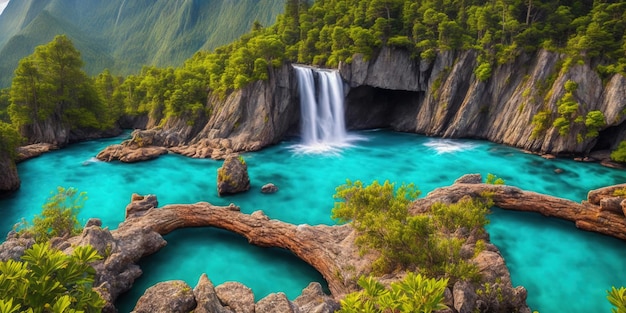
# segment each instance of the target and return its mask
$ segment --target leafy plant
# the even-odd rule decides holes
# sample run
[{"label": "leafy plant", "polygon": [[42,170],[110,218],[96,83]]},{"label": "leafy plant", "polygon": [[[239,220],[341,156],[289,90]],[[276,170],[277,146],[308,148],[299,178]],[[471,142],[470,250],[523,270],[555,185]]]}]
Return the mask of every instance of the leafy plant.
[{"label": "leafy plant", "polygon": [[96,271],[89,264],[102,258],[92,246],[79,246],[69,255],[51,248],[49,243],[37,243],[27,250],[20,261],[11,260],[0,262],[0,303],[0,312],[30,312],[34,313],[47,312],[61,313],[84,312],[100,312],[106,303],[92,288]]},{"label": "leafy plant", "polygon": [[32,234],[36,242],[43,243],[54,237],[65,237],[79,234],[82,230],[79,222],[77,216],[87,198],[85,192],[79,192],[74,188],[69,188],[57,187],[57,192],[51,196],[43,206],[41,214],[35,215],[33,219],[32,224],[24,220],[19,227],[19,232],[26,232]]},{"label": "leafy plant", "polygon": [[358,233],[356,243],[363,253],[373,250],[381,254],[373,264],[374,271],[378,273],[387,272],[397,268],[419,268],[422,272],[431,275],[448,275],[453,278],[474,280],[479,276],[476,267],[460,257],[460,250],[466,239],[451,236],[457,229],[464,228],[469,231],[482,227],[487,223],[486,214],[490,205],[488,201],[466,198],[454,204],[447,205],[439,203],[433,205],[430,213],[413,215],[409,213],[408,206],[420,193],[413,184],[403,184],[396,189],[394,184],[387,181],[382,185],[375,181],[370,186],[364,186],[360,181],[352,182],[348,180],[346,184],[338,187],[334,197],[337,201],[331,215],[341,222],[351,222]]},{"label": "leafy plant", "polygon": [[500,178],[495,175],[491,173],[488,173],[486,178],[486,182],[487,184],[500,185],[504,185],[505,183],[504,179]]},{"label": "leafy plant", "polygon": [[358,284],[363,290],[349,294],[341,301],[341,308],[338,312],[342,313],[373,312],[422,312],[427,313],[448,308],[444,304],[444,292],[448,282],[448,279],[430,279],[418,274],[409,271],[403,280],[391,283],[389,288],[386,287],[372,277],[360,277]]},{"label": "leafy plant", "polygon": [[614,151],[612,151],[610,156],[613,161],[622,162],[626,162],[626,141],[622,141]]},{"label": "leafy plant", "polygon": [[616,287],[612,287],[611,291],[607,291],[607,298],[613,306],[611,310],[612,313],[626,313],[626,288],[622,287],[618,289]]}]

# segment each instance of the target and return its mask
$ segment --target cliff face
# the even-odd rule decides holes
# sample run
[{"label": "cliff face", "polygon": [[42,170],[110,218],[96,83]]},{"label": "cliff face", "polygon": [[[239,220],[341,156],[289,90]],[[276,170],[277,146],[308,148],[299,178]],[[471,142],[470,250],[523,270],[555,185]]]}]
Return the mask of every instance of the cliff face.
[{"label": "cliff face", "polygon": [[[368,61],[356,54],[351,64],[341,64],[339,70],[348,88],[346,95],[346,126],[351,129],[388,128],[398,131],[453,138],[478,138],[513,146],[539,153],[571,155],[586,155],[591,151],[613,149],[626,137],[626,115],[622,113],[626,107],[626,76],[614,75],[603,82],[591,65],[577,63],[565,70],[561,69],[562,55],[541,50],[535,54],[522,54],[511,63],[495,67],[487,80],[480,81],[473,72],[477,63],[477,53],[473,51],[447,51],[439,53],[434,60],[414,60],[406,50],[384,48]],[[193,157],[220,159],[239,151],[253,151],[282,140],[286,135],[299,133],[300,112],[295,71],[289,64],[271,70],[268,81],[258,81],[223,98],[209,93],[206,109],[210,112],[209,116],[182,117],[171,119],[164,125],[137,134],[139,139],[116,148],[119,155],[143,153],[124,152],[125,149],[143,149],[144,144],[165,147],[174,152]],[[578,107],[569,119],[569,131],[562,136],[552,122],[559,117],[558,106],[566,94],[565,85],[569,80],[578,84],[571,94]],[[589,111],[601,111],[607,124],[598,128],[599,136],[586,136],[593,130],[584,124]],[[533,119],[540,111],[547,115],[540,131],[533,137]],[[147,121],[148,128],[154,123]]]},{"label": "cliff face", "polygon": [[3,173],[2,178],[0,178],[0,196],[6,193],[10,193],[19,189],[21,182],[17,170],[15,162],[12,159],[6,152],[0,151],[0,173]]},{"label": "cliff face", "polygon": [[[485,81],[479,81],[472,71],[476,66],[477,55],[474,51],[440,53],[432,62],[414,60],[404,51],[385,47],[378,56],[369,61],[356,57],[351,64],[340,66],[341,74],[352,88],[347,97],[348,126],[354,128],[389,127],[395,130],[454,138],[480,138],[537,152],[560,154],[585,154],[592,150],[615,148],[626,135],[623,124],[625,117],[622,111],[626,106],[626,77],[617,74],[609,78],[605,85],[589,64],[576,64],[564,71],[556,67],[562,56],[542,50],[535,55],[520,55],[513,63],[500,66],[494,69],[490,78]],[[578,84],[578,88],[571,93],[580,106],[574,116],[583,117],[583,122],[570,121],[570,131],[563,137],[551,123],[558,117],[557,108],[560,100],[565,94],[565,83],[570,80]],[[587,112],[598,110],[604,114],[606,123],[596,138],[586,137],[588,130],[584,123]],[[539,136],[533,137],[533,117],[540,111],[556,112],[549,116],[545,129]]]}]

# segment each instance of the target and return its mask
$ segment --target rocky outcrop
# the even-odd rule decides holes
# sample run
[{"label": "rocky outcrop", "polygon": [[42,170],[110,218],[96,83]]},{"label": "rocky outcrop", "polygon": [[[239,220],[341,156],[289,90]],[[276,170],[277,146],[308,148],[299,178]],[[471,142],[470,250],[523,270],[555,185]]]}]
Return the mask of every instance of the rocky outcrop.
[{"label": "rocky outcrop", "polygon": [[247,169],[247,165],[242,157],[229,157],[224,160],[222,167],[218,168],[217,173],[217,187],[218,195],[234,194],[246,191],[250,189],[250,181]]},{"label": "rocky outcrop", "polygon": [[215,288],[216,295],[225,308],[237,313],[255,313],[255,306],[254,295],[251,289],[240,283],[236,282],[227,282]]},{"label": "rocky outcrop", "polygon": [[178,280],[174,281],[162,282],[147,289],[143,296],[138,301],[133,311],[133,312],[138,313],[168,312],[171,313],[187,313],[192,311],[196,306],[196,301],[193,291],[189,285],[183,281]]},{"label": "rocky outcrop", "polygon": [[[271,68],[268,80],[255,82],[224,97],[217,94],[209,93],[205,110],[212,113],[208,116],[201,114],[168,119],[166,124],[157,126],[149,120],[145,126],[153,128],[135,132],[133,137],[137,139],[141,138],[141,143],[132,139],[127,143],[123,143],[124,149],[115,148],[116,154],[112,158],[102,156],[101,160],[134,159],[126,155],[135,153],[132,142],[143,147],[151,145],[165,148],[169,151],[191,157],[202,158],[224,159],[243,151],[256,151],[268,145],[277,143],[299,126],[299,111],[298,100],[297,88],[293,70],[289,64],[278,68]],[[113,154],[108,152],[108,156]]]},{"label": "rocky outcrop", "polygon": [[[481,138],[541,153],[566,154],[586,154],[593,150],[604,149],[614,149],[626,136],[625,116],[621,114],[626,100],[626,77],[619,74],[612,76],[605,85],[590,64],[576,64],[564,71],[556,67],[563,58],[559,54],[540,50],[536,55],[521,54],[511,63],[494,68],[491,77],[485,81],[481,81],[472,73],[477,63],[477,53],[473,51],[453,52],[440,52],[432,62],[411,59],[407,52],[393,48],[383,48],[379,55],[371,60],[355,57],[352,63],[340,65],[341,74],[352,88],[347,96],[347,125],[352,128],[390,127],[396,130],[453,138]],[[578,83],[578,88],[572,93],[579,104],[578,116],[585,117],[588,112],[595,110],[603,112],[607,125],[602,127],[599,138],[586,137],[588,130],[583,123],[571,122],[569,134],[562,137],[552,124],[558,113],[551,113],[541,134],[536,137],[531,136],[533,130],[532,119],[540,111],[557,112],[557,105],[565,93],[564,86],[568,80]]]},{"label": "rocky outcrop", "polygon": [[23,161],[39,156],[44,153],[54,150],[58,149],[58,146],[48,143],[37,143],[39,144],[34,144],[23,146],[17,148],[17,154],[16,161],[19,162]]},{"label": "rocky outcrop", "polygon": [[2,173],[2,177],[0,179],[0,196],[13,192],[19,189],[21,184],[21,181],[18,175],[16,164],[10,154],[0,150],[0,173]]},{"label": "rocky outcrop", "polygon": [[102,151],[98,153],[96,157],[100,160],[109,162],[116,160],[127,163],[149,160],[156,158],[161,155],[168,153],[168,150],[162,146],[166,141],[160,140],[162,136],[157,136],[161,132],[151,131],[144,132],[135,130],[132,134],[131,139],[126,140],[119,144],[112,145],[107,147]]}]

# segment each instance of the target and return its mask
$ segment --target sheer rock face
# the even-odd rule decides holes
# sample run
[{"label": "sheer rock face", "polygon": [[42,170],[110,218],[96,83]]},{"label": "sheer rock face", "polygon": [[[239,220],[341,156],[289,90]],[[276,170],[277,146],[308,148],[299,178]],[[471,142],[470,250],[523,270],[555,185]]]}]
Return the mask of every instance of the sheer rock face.
[{"label": "sheer rock face", "polygon": [[222,166],[217,171],[217,187],[219,195],[232,194],[243,192],[250,189],[250,181],[247,169],[247,165],[243,160],[236,157],[227,157]]},{"label": "sheer rock face", "polygon": [[17,169],[16,165],[14,161],[8,153],[0,151],[0,172],[2,175],[0,178],[0,195],[7,194],[15,191],[19,189],[21,184],[21,181],[18,175]]},{"label": "sheer rock face", "polygon": [[[390,127],[396,130],[453,138],[475,137],[518,147],[535,152],[559,154],[588,154],[600,141],[602,149],[614,149],[626,136],[626,126],[622,125],[626,117],[620,114],[626,100],[626,77],[616,73],[605,86],[597,73],[589,64],[575,65],[566,72],[560,72],[556,65],[562,56],[555,53],[540,51],[535,55],[520,55],[514,62],[494,68],[491,77],[485,81],[478,80],[473,73],[478,55],[474,51],[441,53],[431,62],[410,59],[405,51],[384,47],[378,56],[368,61],[356,56],[351,64],[340,66],[341,74],[352,88],[347,97],[347,125],[354,128]],[[607,125],[599,130],[617,127],[609,133],[601,133],[599,138],[586,138],[587,129],[584,123],[571,123],[569,135],[561,136],[551,123],[558,115],[553,113],[546,128],[540,136],[532,138],[532,118],[541,110],[557,112],[558,103],[565,93],[564,84],[570,80],[577,83],[579,87],[572,93],[579,104],[580,114],[584,118],[588,112],[595,110],[603,112]],[[557,76],[552,86],[543,86],[550,76]],[[365,118],[362,114],[374,114],[385,118]],[[583,138],[579,143],[579,133]]]}]

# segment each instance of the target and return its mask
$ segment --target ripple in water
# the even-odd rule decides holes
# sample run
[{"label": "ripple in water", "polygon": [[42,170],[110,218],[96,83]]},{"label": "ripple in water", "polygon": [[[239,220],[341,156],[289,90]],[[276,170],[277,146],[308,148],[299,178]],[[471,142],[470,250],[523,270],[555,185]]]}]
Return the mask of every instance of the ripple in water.
[{"label": "ripple in water", "polygon": [[467,143],[462,141],[456,140],[435,138],[431,138],[427,141],[423,145],[432,150],[436,151],[437,154],[441,154],[452,153],[474,149],[476,146],[472,143]]}]

